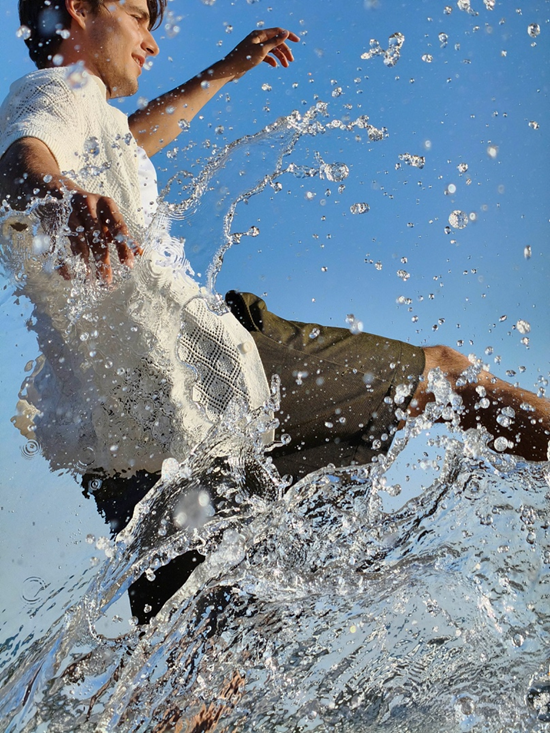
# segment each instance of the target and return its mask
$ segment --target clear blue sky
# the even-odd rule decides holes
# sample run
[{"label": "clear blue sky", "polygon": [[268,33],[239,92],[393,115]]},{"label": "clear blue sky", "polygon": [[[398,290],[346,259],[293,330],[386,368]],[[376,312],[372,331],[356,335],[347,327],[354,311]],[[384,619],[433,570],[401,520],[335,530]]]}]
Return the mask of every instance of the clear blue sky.
[{"label": "clear blue sky", "polygon": [[[230,252],[217,285],[266,292],[271,307],[288,316],[341,324],[351,311],[371,330],[425,343],[465,341],[464,349],[480,354],[491,345],[509,370],[528,365],[530,382],[548,371],[549,325],[543,296],[549,273],[548,241],[549,213],[548,76],[549,72],[548,3],[533,0],[512,5],[498,0],[490,12],[482,0],[472,0],[473,15],[459,10],[456,3],[353,0],[294,3],[290,0],[229,1],[173,0],[168,4],[181,30],[170,38],[162,26],[156,34],[162,49],[151,70],[143,75],[139,95],[148,99],[193,75],[232,47],[259,22],[291,28],[302,37],[295,48],[296,62],[289,71],[262,66],[220,94],[184,137],[197,145],[177,160],[182,167],[197,172],[196,159],[206,160],[211,152],[202,145],[206,139],[219,145],[255,131],[295,109],[304,111],[318,99],[328,102],[331,117],[369,115],[371,124],[388,129],[389,137],[381,143],[354,142],[354,134],[335,132],[302,142],[295,161],[312,164],[315,151],[329,162],[343,161],[351,168],[344,193],[338,194],[338,185],[315,179],[282,178],[284,191],[270,198],[267,192],[237,212],[236,229],[245,230],[255,223],[261,233]],[[15,31],[18,25],[14,1],[0,30],[4,61],[0,78],[0,94],[5,94],[11,81],[33,68]],[[389,35],[398,31],[406,36],[397,65],[387,68],[380,57],[360,59],[374,37],[386,48]],[[477,217],[463,230],[445,234],[449,214],[457,208]],[[423,170],[404,165],[396,171],[399,154],[408,153],[427,157]],[[519,318],[531,322],[530,349],[521,344],[518,332],[512,328]],[[369,202],[369,214],[351,215],[350,204]],[[156,159],[157,166],[175,172],[174,162],[161,153]],[[535,40],[527,33],[529,23],[539,23],[541,33]],[[207,244],[194,265],[201,271],[209,251]],[[486,154],[489,144],[499,148],[496,159]],[[129,112],[137,102],[136,96],[121,105]],[[411,274],[406,282],[395,275],[399,269]],[[412,305],[395,303],[399,296],[412,299]],[[467,162],[468,172],[460,175],[456,166]],[[438,36],[443,32],[449,38],[444,48]],[[449,183],[456,187],[455,194],[445,195]],[[524,258],[524,247],[531,246],[531,259]]]},{"label": "clear blue sky", "polygon": [[[550,203],[549,87],[550,59],[550,4],[541,0],[497,0],[493,12],[480,0],[471,0],[473,13],[462,12],[452,0],[217,0],[210,5],[200,0],[173,0],[168,4],[181,31],[170,38],[163,27],[156,32],[162,53],[143,77],[139,95],[149,99],[195,74],[229,50],[260,22],[287,27],[301,35],[291,70],[260,67],[226,89],[192,125],[182,144],[196,144],[174,161],[161,154],[155,159],[163,181],[180,166],[196,173],[211,154],[208,144],[221,145],[260,130],[279,116],[308,109],[318,99],[329,103],[330,120],[368,115],[373,126],[387,128],[389,135],[383,142],[355,141],[355,133],[335,131],[303,140],[292,160],[313,166],[316,152],[326,161],[346,163],[351,171],[340,193],[336,182],[282,176],[283,190],[277,194],[270,189],[236,210],[235,230],[261,229],[257,238],[246,238],[228,254],[218,283],[219,291],[232,287],[266,293],[270,308],[284,316],[342,326],[351,312],[370,330],[409,341],[429,344],[443,342],[483,357],[486,348],[494,349],[486,360],[500,377],[512,370],[523,386],[536,390],[549,371],[550,333],[548,310]],[[21,574],[49,575],[52,563],[43,544],[30,560],[25,538],[37,522],[44,539],[51,523],[53,536],[78,537],[97,522],[91,502],[81,503],[67,478],[63,519],[58,519],[45,493],[60,489],[40,457],[26,462],[19,451],[24,442],[10,422],[25,363],[36,356],[36,348],[24,325],[29,312],[24,303],[16,306],[5,289],[0,300],[0,328],[5,349],[0,382],[0,435],[4,468],[2,483],[3,521],[17,541],[8,549],[14,563],[23,563]],[[16,1],[2,2],[0,96],[5,96],[12,81],[33,69],[17,31]],[[380,57],[361,59],[373,37],[386,49],[389,36],[398,31],[406,36],[397,65],[387,68]],[[465,229],[444,233],[453,209],[475,216]],[[202,271],[212,250],[206,227],[194,265]],[[423,170],[398,163],[404,153],[426,156]],[[514,325],[520,318],[531,323],[529,348]],[[368,202],[369,213],[351,215],[350,205]],[[532,39],[527,30],[531,22],[540,25],[540,36]],[[123,109],[130,111],[138,100],[124,100]],[[456,167],[465,162],[469,170],[461,175]],[[402,269],[411,275],[406,281],[396,274]],[[449,38],[445,46],[438,38],[442,32]],[[13,563],[6,569],[15,578]]]}]

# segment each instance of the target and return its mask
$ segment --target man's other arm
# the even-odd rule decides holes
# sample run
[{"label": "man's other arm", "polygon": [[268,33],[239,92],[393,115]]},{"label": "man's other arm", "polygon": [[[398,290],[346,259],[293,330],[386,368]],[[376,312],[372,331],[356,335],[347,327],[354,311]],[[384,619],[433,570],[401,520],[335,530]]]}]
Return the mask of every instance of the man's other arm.
[{"label": "man's other arm", "polygon": [[241,77],[248,71],[263,62],[275,67],[278,61],[286,69],[294,59],[292,53],[286,41],[300,41],[295,34],[281,28],[271,28],[252,32],[226,57],[184,84],[150,102],[145,108],[134,113],[129,119],[130,128],[138,143],[150,157],[174,140],[181,132],[181,121],[190,122],[193,118],[212,97],[216,95],[225,84]]},{"label": "man's other arm", "polygon": [[[0,160],[0,199],[5,201],[15,210],[25,210],[32,201],[50,196],[60,199],[70,191],[72,210],[67,223],[73,235],[69,237],[73,253],[81,256],[88,265],[93,257],[98,277],[109,284],[113,280],[109,254],[109,243],[115,245],[121,262],[131,267],[134,262],[134,250],[140,250],[130,241],[127,227],[117,205],[111,198],[87,192],[61,173],[57,161],[46,144],[36,138],[26,137],[18,140],[11,145]],[[65,267],[61,272],[66,277],[70,277]]]}]

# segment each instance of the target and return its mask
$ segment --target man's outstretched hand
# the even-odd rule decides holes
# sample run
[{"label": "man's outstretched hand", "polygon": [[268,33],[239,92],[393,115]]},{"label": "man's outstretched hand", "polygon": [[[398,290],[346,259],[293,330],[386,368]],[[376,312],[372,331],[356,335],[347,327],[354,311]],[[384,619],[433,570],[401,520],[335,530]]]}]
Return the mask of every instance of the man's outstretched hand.
[{"label": "man's outstretched hand", "polygon": [[227,73],[235,79],[240,78],[248,71],[262,62],[266,62],[273,67],[277,67],[277,62],[286,69],[294,58],[291,50],[286,41],[298,42],[299,38],[295,33],[277,27],[253,31],[240,42],[225,58],[220,61],[219,65],[224,67]]},{"label": "man's outstretched hand", "polygon": [[[0,160],[0,198],[5,199],[15,210],[23,210],[34,200],[49,197],[60,199],[67,195],[71,196],[71,211],[67,223],[69,231],[68,236],[73,254],[81,257],[91,274],[91,262],[95,263],[95,273],[99,281],[109,284],[113,281],[109,247],[114,244],[120,262],[132,268],[134,262],[134,254],[141,254],[141,249],[129,236],[128,230],[118,206],[111,198],[87,192],[77,186],[69,179],[61,174],[56,160],[47,146],[37,138],[21,138],[13,143]],[[59,272],[66,279],[72,279],[71,271],[67,263],[62,263]],[[48,204],[44,204],[44,219],[48,219]]]},{"label": "man's outstretched hand", "polygon": [[[111,198],[94,194],[80,190],[74,190],[71,196],[71,212],[68,220],[69,238],[73,254],[80,256],[90,270],[91,259],[95,264],[95,271],[98,279],[107,284],[112,283],[112,269],[110,257],[109,245],[114,245],[117,251],[119,261],[129,267],[133,267],[135,254],[141,254],[142,250],[130,237],[127,226],[117,205]],[[66,279],[70,279],[70,269],[63,264],[59,271]]]}]

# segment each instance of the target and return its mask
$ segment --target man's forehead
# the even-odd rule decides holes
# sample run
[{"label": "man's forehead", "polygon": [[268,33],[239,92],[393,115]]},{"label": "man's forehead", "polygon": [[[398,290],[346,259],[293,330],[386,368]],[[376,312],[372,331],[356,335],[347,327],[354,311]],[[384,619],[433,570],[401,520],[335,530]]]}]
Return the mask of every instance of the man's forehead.
[{"label": "man's forehead", "polygon": [[106,0],[105,5],[108,9],[112,7],[113,9],[117,6],[121,7],[127,11],[127,12],[136,11],[145,16],[149,17],[150,14],[147,0]]}]

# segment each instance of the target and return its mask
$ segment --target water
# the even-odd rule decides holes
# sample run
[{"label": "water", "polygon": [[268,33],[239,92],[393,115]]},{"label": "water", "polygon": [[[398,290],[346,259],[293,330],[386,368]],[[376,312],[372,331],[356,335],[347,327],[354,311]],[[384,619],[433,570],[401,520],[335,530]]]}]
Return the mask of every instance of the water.
[{"label": "water", "polygon": [[[549,468],[489,452],[480,432],[461,433],[452,423],[453,394],[439,380],[436,407],[410,424],[387,456],[371,466],[346,470],[327,467],[289,487],[262,451],[262,435],[269,427],[269,412],[252,417],[235,408],[224,412],[183,463],[165,462],[162,479],[139,504],[129,525],[114,539],[88,537],[96,559],[85,572],[52,589],[39,576],[26,578],[23,595],[37,621],[32,634],[25,623],[2,642],[0,716],[5,731],[180,731],[193,722],[208,731],[217,717],[227,729],[274,731],[545,731],[550,718],[548,676],[550,547],[548,530]],[[211,305],[225,256],[245,236],[258,236],[254,228],[235,234],[233,226],[237,205],[277,185],[285,177],[342,182],[350,173],[346,163],[325,161],[319,152],[304,162],[299,145],[335,131],[383,140],[365,116],[345,121],[330,119],[322,103],[303,115],[291,114],[257,135],[234,142],[213,158],[198,176],[177,175],[168,188],[161,213],[177,222],[194,221],[184,248],[208,261],[203,278]],[[208,558],[146,629],[117,622],[128,585],[143,573],[152,578],[160,566],[189,549],[200,549]],[[86,322],[79,347],[101,337],[93,331],[93,320],[110,294],[95,289],[83,309],[75,293],[66,307],[70,323]],[[146,335],[156,308],[136,310],[160,276],[147,278],[136,269],[137,292],[128,307],[144,332],[148,348],[156,348]],[[175,244],[161,253],[172,273],[188,268],[183,252]],[[417,470],[422,478],[402,501],[395,476]],[[431,433],[433,420],[442,412],[451,422],[450,433]],[[449,220],[457,229],[465,225],[463,211],[454,211]],[[43,448],[30,440],[25,449],[30,457]],[[349,314],[350,329],[362,330],[361,321]],[[202,243],[209,227],[209,255]]]}]

